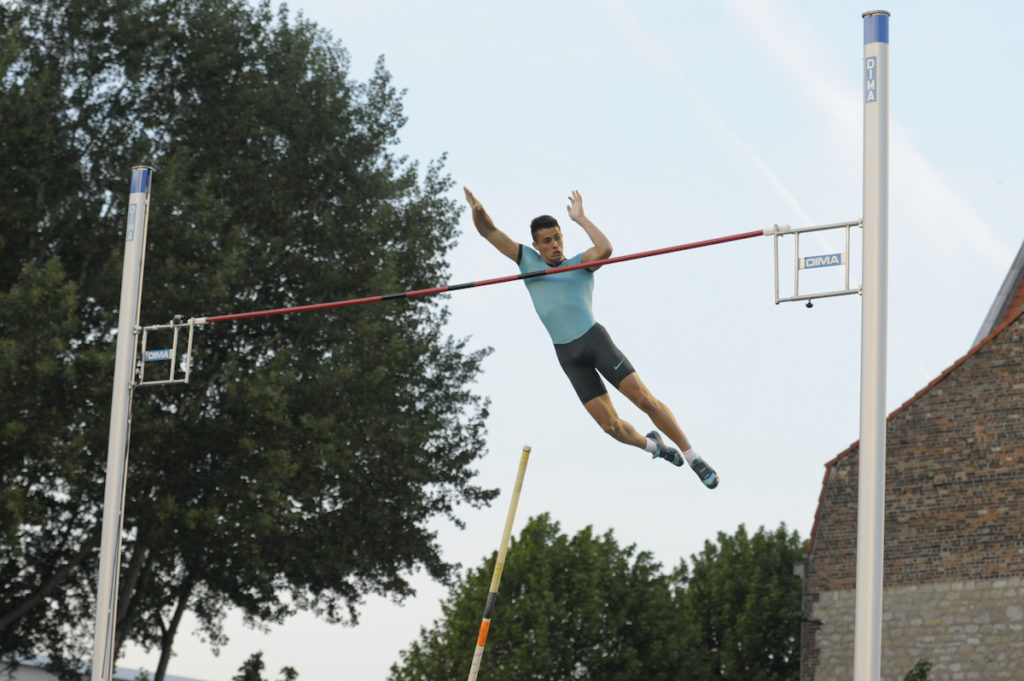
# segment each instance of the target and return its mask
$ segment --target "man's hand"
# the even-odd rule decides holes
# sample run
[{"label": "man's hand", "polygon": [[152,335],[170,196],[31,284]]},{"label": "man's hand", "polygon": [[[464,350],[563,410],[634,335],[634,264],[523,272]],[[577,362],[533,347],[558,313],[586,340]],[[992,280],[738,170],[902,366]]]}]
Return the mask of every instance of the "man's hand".
[{"label": "man's hand", "polygon": [[473,194],[468,188],[464,186],[465,197],[471,208],[471,214],[474,224],[481,233],[494,229],[493,223],[487,214],[482,204]]},{"label": "man's hand", "polygon": [[480,201],[476,198],[468,188],[464,186],[464,192],[471,209],[473,222],[478,232],[503,254],[513,260],[518,260],[519,244],[510,239],[507,235],[496,227]]},{"label": "man's hand", "polygon": [[491,222],[482,204],[472,193],[467,187],[464,187],[464,192],[471,209],[473,219],[475,224],[479,225],[479,221],[483,220],[486,224]]},{"label": "man's hand", "polygon": [[[570,203],[567,207],[568,213],[571,219],[581,226],[593,242],[593,246],[585,251],[582,256],[582,262],[586,263],[605,259],[611,256],[613,248],[610,242],[600,229],[585,215],[581,195],[578,190],[573,190],[569,197]],[[593,271],[597,267],[588,269]]]},{"label": "man's hand", "polygon": [[472,210],[483,210],[482,204],[476,198],[468,188],[464,186],[464,190],[465,196]]},{"label": "man's hand", "polygon": [[577,190],[573,190],[569,197],[570,204],[566,207],[570,218],[574,221],[578,223],[585,218],[581,195]]}]

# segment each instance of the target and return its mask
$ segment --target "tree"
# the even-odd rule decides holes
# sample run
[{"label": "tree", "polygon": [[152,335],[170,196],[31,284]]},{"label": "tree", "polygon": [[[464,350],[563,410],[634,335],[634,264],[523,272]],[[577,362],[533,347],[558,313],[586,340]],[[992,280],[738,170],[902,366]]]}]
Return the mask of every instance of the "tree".
[{"label": "tree", "polygon": [[[393,153],[404,118],[399,93],[381,60],[366,83],[352,82],[342,45],[309,21],[240,0],[79,0],[18,0],[0,5],[0,299],[0,415],[0,656],[48,652],[58,665],[84,657],[90,647],[100,524],[113,353],[129,165],[145,159],[156,167],[143,300],[143,323],[245,309],[268,308],[425,287],[447,279],[446,253],[454,243],[458,204],[444,196],[453,184],[443,172],[443,157],[424,168]],[[365,593],[411,594],[407,574],[418,568],[443,581],[451,576],[428,522],[441,515],[458,524],[457,507],[486,504],[495,493],[473,485],[473,463],[482,455],[486,401],[469,390],[486,352],[444,334],[447,311],[436,297],[331,312],[213,325],[199,332],[189,387],[135,390],[117,627],[119,646],[126,638],[162,651],[155,679],[162,680],[183,612],[194,611],[212,646],[224,641],[221,621],[232,606],[254,622],[277,621],[302,608],[336,622],[353,621]]]},{"label": "tree", "polygon": [[[238,674],[232,677],[232,681],[265,681],[262,673],[265,668],[265,664],[262,658],[262,651],[258,651],[250,656],[241,666]],[[286,666],[281,669],[281,681],[295,681],[298,677],[297,672],[291,666]]]},{"label": "tree", "polygon": [[751,537],[742,524],[733,536],[718,532],[717,545],[707,541],[701,554],[692,557],[692,572],[681,562],[675,577],[686,586],[680,593],[680,617],[689,624],[687,641],[689,678],[701,680],[786,681],[799,679],[801,579],[794,574],[794,567],[803,560],[803,543],[795,532],[789,533],[783,524],[770,533],[762,527]]},{"label": "tree", "polygon": [[[510,544],[480,671],[480,679],[600,679],[608,681],[639,679],[671,679],[680,662],[669,581],[649,554],[618,545],[611,531],[597,537],[589,526],[570,538],[545,514],[530,519],[517,539]],[[391,668],[390,680],[399,681],[458,678],[468,672],[496,558],[496,552],[456,583],[442,606],[442,617],[429,629],[422,629],[419,640],[401,654],[401,662]]]},{"label": "tree", "polygon": [[[792,569],[802,556],[802,541],[782,525],[772,533],[761,529],[751,538],[742,524],[734,535],[718,534],[717,543],[707,542],[701,555],[691,556],[692,573],[685,560],[668,576],[648,553],[618,546],[611,532],[596,538],[588,527],[570,540],[546,514],[530,520],[509,550],[479,678],[654,679],[698,681],[725,680],[788,681],[799,678],[799,613],[802,588]],[[496,558],[494,554],[479,567],[471,570],[454,585],[442,607],[442,616],[401,654],[401,662],[392,667],[389,681],[405,681],[456,678],[469,670],[480,616]]]},{"label": "tree", "polygon": [[94,597],[90,573],[94,570],[99,528],[81,516],[83,511],[97,512],[96,502],[83,496],[95,486],[81,471],[81,449],[87,438],[87,389],[77,396],[74,392],[90,369],[105,364],[88,349],[78,353],[75,363],[65,340],[71,337],[77,325],[76,291],[57,259],[39,263],[26,263],[12,286],[0,295],[0,547],[0,650],[27,653],[44,648],[60,657],[75,650],[66,643],[68,637],[85,636],[90,617],[75,621],[68,613],[82,613],[82,603]]}]

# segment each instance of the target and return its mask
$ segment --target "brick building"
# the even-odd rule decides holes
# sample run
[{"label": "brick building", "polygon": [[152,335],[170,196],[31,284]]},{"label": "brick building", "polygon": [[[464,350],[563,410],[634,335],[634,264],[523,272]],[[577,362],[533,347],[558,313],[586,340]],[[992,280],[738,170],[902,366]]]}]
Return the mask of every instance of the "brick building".
[{"label": "brick building", "polygon": [[[933,681],[995,681],[1024,679],[1024,250],[1022,246],[971,350],[889,416],[887,421],[881,678],[885,681],[901,681],[920,658],[931,662]],[[852,679],[858,483],[858,443],[828,461],[804,569],[801,681],[846,681]]]}]

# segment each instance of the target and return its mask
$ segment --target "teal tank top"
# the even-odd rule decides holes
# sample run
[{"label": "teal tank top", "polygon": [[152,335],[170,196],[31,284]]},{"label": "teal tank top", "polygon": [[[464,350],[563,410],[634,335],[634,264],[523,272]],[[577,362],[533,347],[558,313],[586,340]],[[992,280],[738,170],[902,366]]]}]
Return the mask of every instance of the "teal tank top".
[{"label": "teal tank top", "polygon": [[[536,311],[555,344],[564,344],[579,338],[595,324],[592,308],[593,272],[585,268],[573,270],[524,280]],[[552,267],[545,263],[537,251],[521,244],[518,263],[521,274],[545,270]],[[583,253],[562,262],[559,266],[581,264]]]}]

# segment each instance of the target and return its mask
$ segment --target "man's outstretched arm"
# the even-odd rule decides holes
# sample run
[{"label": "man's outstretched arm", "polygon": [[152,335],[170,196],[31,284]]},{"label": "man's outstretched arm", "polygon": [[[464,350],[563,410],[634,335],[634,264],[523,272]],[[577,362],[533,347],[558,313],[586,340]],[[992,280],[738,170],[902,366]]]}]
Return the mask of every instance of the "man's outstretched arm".
[{"label": "man's outstretched arm", "polygon": [[520,245],[511,239],[507,234],[497,228],[478,199],[472,194],[468,188],[464,187],[465,196],[471,208],[472,218],[477,231],[500,252],[514,261],[518,258]]},{"label": "man's outstretched arm", "polygon": [[571,219],[582,227],[592,241],[593,246],[585,251],[582,256],[582,263],[592,262],[610,257],[613,251],[611,242],[597,226],[585,216],[581,196],[577,190],[573,190],[569,197],[570,203],[567,207],[568,213]]}]

